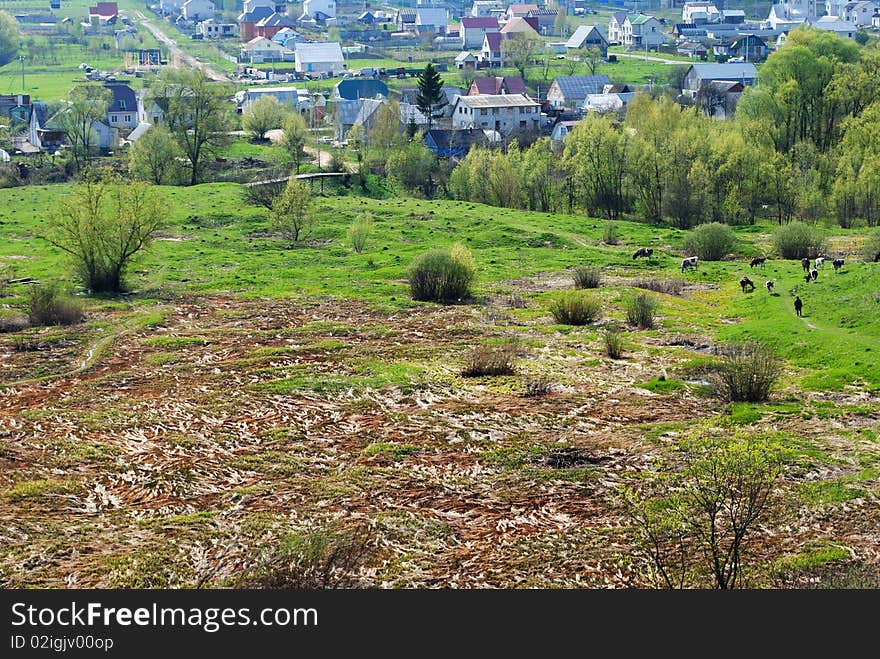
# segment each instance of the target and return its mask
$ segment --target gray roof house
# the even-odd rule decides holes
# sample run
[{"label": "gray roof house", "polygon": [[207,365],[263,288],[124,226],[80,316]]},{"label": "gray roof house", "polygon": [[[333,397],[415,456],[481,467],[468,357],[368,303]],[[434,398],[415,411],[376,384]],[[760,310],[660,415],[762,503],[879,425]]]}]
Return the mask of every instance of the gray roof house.
[{"label": "gray roof house", "polygon": [[607,56],[608,40],[600,28],[594,25],[581,25],[577,29],[571,36],[565,45],[567,49],[577,49],[594,47],[598,47],[602,53],[603,57]]},{"label": "gray roof house", "polygon": [[352,127],[360,125],[370,129],[374,115],[385,101],[374,99],[359,99],[357,100],[338,100],[335,104],[335,138],[342,141]]},{"label": "gray roof house", "polygon": [[110,126],[125,131],[133,129],[138,125],[138,102],[134,92],[127,84],[109,84],[104,86],[112,93],[112,101],[106,113],[107,122]]},{"label": "gray roof house", "polygon": [[757,70],[753,63],[734,63],[712,64],[695,64],[690,67],[684,77],[682,84],[682,94],[694,98],[702,87],[712,81],[727,81],[740,82],[745,86],[753,86],[757,77]]},{"label": "gray roof house", "polygon": [[610,77],[603,75],[569,76],[557,76],[549,88],[547,94],[547,100],[555,109],[575,109],[582,105],[589,94],[601,94],[605,86],[611,84]]}]

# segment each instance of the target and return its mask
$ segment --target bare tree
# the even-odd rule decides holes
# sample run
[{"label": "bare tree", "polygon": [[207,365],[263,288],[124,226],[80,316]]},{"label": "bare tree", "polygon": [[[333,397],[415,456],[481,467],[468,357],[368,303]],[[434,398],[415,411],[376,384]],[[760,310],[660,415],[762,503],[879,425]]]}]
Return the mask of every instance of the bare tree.
[{"label": "bare tree", "polygon": [[68,105],[56,115],[56,121],[59,127],[66,135],[71,145],[71,152],[76,168],[80,169],[91,161],[98,151],[99,139],[95,124],[103,120],[111,101],[111,94],[109,90],[97,85],[78,85],[70,91]]}]

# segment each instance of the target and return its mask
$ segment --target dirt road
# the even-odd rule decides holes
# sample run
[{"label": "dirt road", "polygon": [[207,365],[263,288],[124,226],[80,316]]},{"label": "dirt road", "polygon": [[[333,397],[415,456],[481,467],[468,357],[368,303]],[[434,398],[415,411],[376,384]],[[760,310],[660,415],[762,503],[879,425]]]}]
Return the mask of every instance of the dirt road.
[{"label": "dirt road", "polygon": [[228,76],[220,72],[193,56],[188,54],[178,45],[176,41],[168,36],[154,24],[147,20],[146,16],[142,12],[136,11],[136,16],[143,26],[147,28],[156,39],[167,46],[172,59],[176,58],[179,62],[184,62],[188,65],[193,67],[202,69],[208,77],[215,81],[226,82],[233,82]]}]

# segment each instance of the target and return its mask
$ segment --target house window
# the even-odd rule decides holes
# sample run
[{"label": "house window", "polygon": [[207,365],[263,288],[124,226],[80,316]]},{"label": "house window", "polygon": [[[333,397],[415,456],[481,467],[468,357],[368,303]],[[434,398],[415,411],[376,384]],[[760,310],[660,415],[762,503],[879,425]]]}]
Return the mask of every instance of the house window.
[{"label": "house window", "polygon": [[110,118],[111,123],[116,123],[117,121],[117,116],[115,115],[111,115]]},{"label": "house window", "polygon": [[122,110],[126,110],[126,104],[124,100],[120,100],[119,103],[121,111]]},{"label": "house window", "polygon": [[125,122],[131,122],[131,115],[125,115]]},{"label": "house window", "polygon": [[527,122],[524,120],[523,120],[519,122],[520,128],[526,128],[527,126]]}]

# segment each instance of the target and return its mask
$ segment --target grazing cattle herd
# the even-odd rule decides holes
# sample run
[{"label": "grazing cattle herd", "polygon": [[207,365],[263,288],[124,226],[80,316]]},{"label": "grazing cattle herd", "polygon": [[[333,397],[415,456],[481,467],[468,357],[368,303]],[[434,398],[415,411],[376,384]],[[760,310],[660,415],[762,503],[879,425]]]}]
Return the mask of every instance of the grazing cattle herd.
[{"label": "grazing cattle herd", "polygon": [[[808,258],[801,259],[805,283],[816,282],[818,278],[819,270],[824,268],[824,264],[828,257],[824,256],[818,256],[812,261]],[[680,267],[681,273],[690,268],[697,269],[699,259],[696,255],[682,259]],[[743,293],[754,291],[756,287],[753,281],[747,276],[743,276],[739,281]],[[653,249],[641,247],[631,256],[633,260],[640,258],[650,258],[653,254]],[[765,268],[768,256],[753,257],[749,264],[750,268],[760,267]],[[845,266],[845,258],[832,258],[832,263],[835,273]],[[794,306],[798,316],[802,315],[803,303],[799,296],[795,296]],[[775,280],[768,280],[763,285],[771,296],[775,285]],[[880,251],[872,261],[880,263]]]}]

